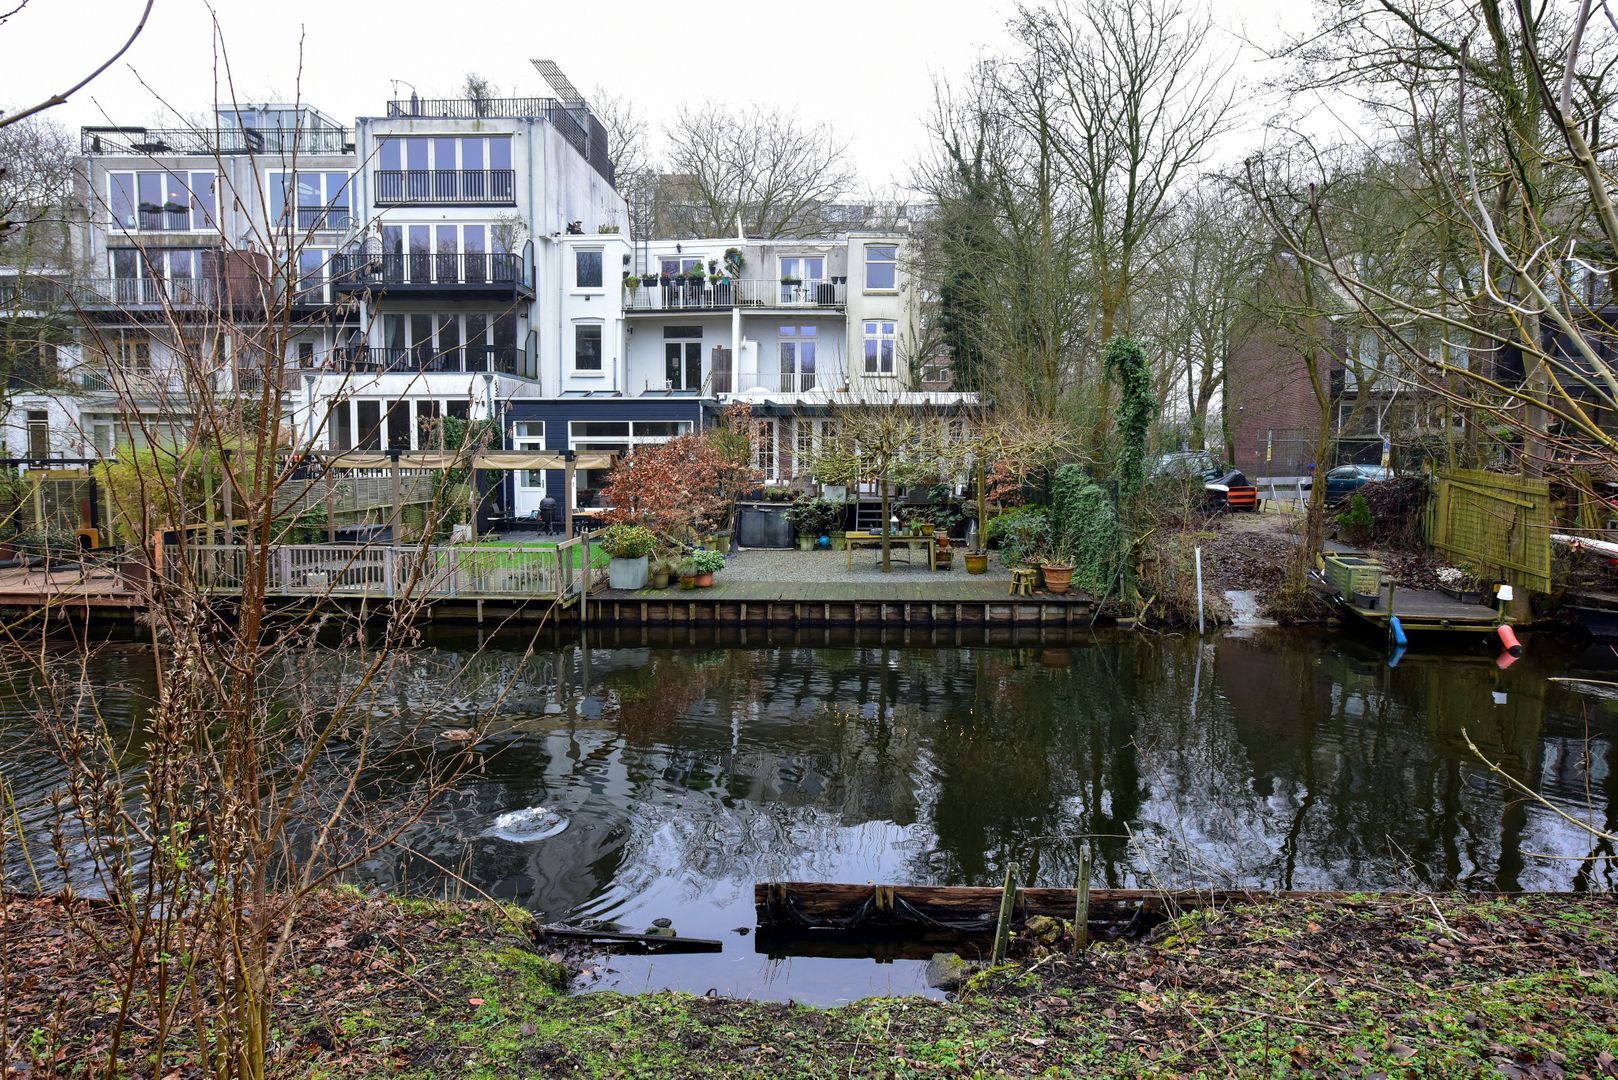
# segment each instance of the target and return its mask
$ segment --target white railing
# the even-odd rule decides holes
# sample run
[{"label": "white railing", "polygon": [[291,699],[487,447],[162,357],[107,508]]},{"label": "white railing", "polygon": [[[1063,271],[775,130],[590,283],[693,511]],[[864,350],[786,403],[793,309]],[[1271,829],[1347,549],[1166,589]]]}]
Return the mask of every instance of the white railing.
[{"label": "white railing", "polygon": [[[273,597],[314,596],[432,599],[566,599],[590,588],[591,575],[582,556],[587,547],[582,538],[555,545],[520,545],[508,547],[474,543],[419,546],[332,544],[279,545],[268,550],[266,594]],[[189,544],[167,549],[164,572],[170,581],[220,593],[240,593],[247,575],[247,546]]]},{"label": "white railing", "polygon": [[847,303],[847,283],[824,280],[810,280],[786,283],[767,279],[743,279],[726,281],[671,281],[667,284],[639,285],[625,291],[625,309],[630,310],[653,311],[684,310],[726,310],[737,307],[778,308],[843,308]]}]

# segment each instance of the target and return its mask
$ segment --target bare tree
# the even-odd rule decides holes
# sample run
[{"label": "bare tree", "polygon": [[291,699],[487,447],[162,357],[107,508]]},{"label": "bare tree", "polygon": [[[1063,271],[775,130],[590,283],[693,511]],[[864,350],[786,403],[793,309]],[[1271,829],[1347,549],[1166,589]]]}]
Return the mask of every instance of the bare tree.
[{"label": "bare tree", "polygon": [[[18,123],[36,114],[65,103],[73,94],[82,89],[111,66],[128,51],[145,27],[155,0],[146,0],[134,29],[118,50],[83,78],[65,90],[52,95],[40,102],[0,116],[0,129]],[[28,0],[23,1],[0,17],[0,26],[17,14],[26,6]]]},{"label": "bare tree", "polygon": [[[294,424],[284,392],[297,366],[296,336],[320,325],[303,302],[312,229],[269,213],[262,167],[298,168],[301,143],[289,134],[284,154],[229,158],[216,148],[215,209],[243,214],[198,275],[165,275],[152,262],[162,249],[133,245],[144,266],[137,295],[117,284],[72,292],[86,355],[116,400],[121,447],[95,468],[122,544],[115,557],[119,579],[142,608],[156,666],[156,691],[135,741],[100,714],[88,692],[92,646],[65,653],[43,648],[15,623],[6,627],[8,658],[31,667],[38,699],[37,736],[60,762],[64,779],[37,871],[36,888],[64,887],[63,919],[72,941],[94,955],[119,989],[92,1045],[73,1048],[67,1059],[108,1076],[141,1070],[259,1080],[276,1071],[273,1015],[303,913],[318,890],[394,844],[442,793],[481,761],[473,748],[499,708],[500,688],[471,715],[412,684],[409,712],[401,712],[399,683],[418,644],[418,620],[445,573],[475,571],[482,557],[433,543],[467,508],[469,493],[457,478],[491,438],[486,424],[465,424],[421,486],[421,518],[401,542],[334,549],[292,571],[287,549],[336,474],[314,445],[329,418]],[[379,624],[343,605],[342,582],[369,579],[380,558],[392,566]],[[331,640],[342,645],[332,678],[311,679],[310,660]],[[544,576],[556,555],[532,551],[516,569]],[[291,610],[277,602],[290,583],[308,601]],[[13,1061],[19,1033],[5,1030],[0,1041]],[[100,902],[82,904],[74,889],[88,882]],[[0,956],[0,982],[20,977]],[[314,409],[346,400],[342,387]]]},{"label": "bare tree", "polygon": [[738,111],[712,103],[683,108],[665,131],[668,183],[673,190],[666,219],[658,222],[660,232],[700,236],[729,236],[739,228],[744,235],[768,239],[796,236],[812,236],[822,231],[822,209],[851,187],[855,179],[847,145],[826,125],[806,126],[790,113],[754,106]]},{"label": "bare tree", "polygon": [[1162,237],[1161,253],[1154,259],[1147,287],[1155,308],[1152,336],[1174,362],[1163,364],[1158,400],[1172,401],[1172,387],[1183,393],[1188,444],[1196,450],[1207,447],[1209,412],[1224,387],[1228,360],[1238,335],[1253,316],[1254,291],[1271,250],[1264,225],[1244,198],[1221,179],[1207,177],[1174,209]]},{"label": "bare tree", "polygon": [[613,166],[615,187],[628,203],[630,235],[639,239],[653,235],[656,188],[656,172],[653,163],[648,124],[630,96],[613,94],[598,85],[591,95],[591,108],[607,131],[609,157]]}]

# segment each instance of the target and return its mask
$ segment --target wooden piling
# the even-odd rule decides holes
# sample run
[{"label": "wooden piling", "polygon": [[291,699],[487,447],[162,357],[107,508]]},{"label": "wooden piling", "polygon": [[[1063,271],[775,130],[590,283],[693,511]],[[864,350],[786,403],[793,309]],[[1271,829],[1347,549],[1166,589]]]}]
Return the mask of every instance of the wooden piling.
[{"label": "wooden piling", "polygon": [[1089,849],[1087,845],[1081,845],[1076,885],[1076,901],[1074,925],[1074,953],[1081,952],[1087,947],[1089,937],[1088,932],[1091,870]]},{"label": "wooden piling", "polygon": [[1017,865],[1012,863],[1007,866],[1003,884],[991,957],[991,965],[997,965],[1004,962],[1009,944],[1010,927],[1016,891],[1015,880]]}]

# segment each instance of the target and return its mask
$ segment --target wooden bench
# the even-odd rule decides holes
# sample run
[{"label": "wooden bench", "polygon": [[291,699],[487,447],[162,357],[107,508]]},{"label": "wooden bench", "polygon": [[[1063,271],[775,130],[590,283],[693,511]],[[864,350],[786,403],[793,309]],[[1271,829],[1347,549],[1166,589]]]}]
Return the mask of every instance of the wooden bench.
[{"label": "wooden bench", "polygon": [[917,534],[886,534],[856,531],[846,533],[847,569],[852,572],[852,556],[856,546],[881,546],[885,538],[893,546],[904,546],[908,554],[917,545],[923,546],[927,553],[929,570],[936,570],[936,541],[934,537]]}]

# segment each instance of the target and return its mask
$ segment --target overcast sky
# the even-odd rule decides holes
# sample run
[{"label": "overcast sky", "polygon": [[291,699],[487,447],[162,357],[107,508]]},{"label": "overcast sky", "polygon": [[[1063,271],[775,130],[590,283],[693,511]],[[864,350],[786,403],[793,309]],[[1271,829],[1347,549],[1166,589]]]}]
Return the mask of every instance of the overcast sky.
[{"label": "overcast sky", "polygon": [[[302,100],[347,124],[357,115],[378,115],[393,95],[455,96],[468,70],[490,77],[502,94],[549,96],[529,58],[553,58],[587,96],[595,85],[632,96],[654,125],[669,119],[681,104],[709,99],[758,102],[790,109],[805,121],[831,123],[851,144],[862,182],[872,187],[903,182],[925,141],[923,120],[932,99],[934,77],[955,77],[1002,43],[1011,0],[804,0],[798,3],[736,5],[698,0],[574,0],[356,0],[319,4],[255,0],[214,0],[240,101],[292,100],[297,92],[299,41],[303,42]],[[216,98],[209,8],[199,0],[157,0],[148,28],[124,58],[67,104],[47,114],[65,125],[161,121],[167,104],[182,113],[206,112]],[[15,108],[70,86],[116,49],[134,25],[142,0],[33,0],[0,30],[0,106]],[[1221,47],[1238,58],[1237,73],[1252,87],[1268,72],[1242,38],[1272,43],[1282,31],[1303,29],[1309,16],[1307,0],[1210,0]],[[1235,158],[1279,104],[1247,96],[1244,132],[1221,151]]]}]

